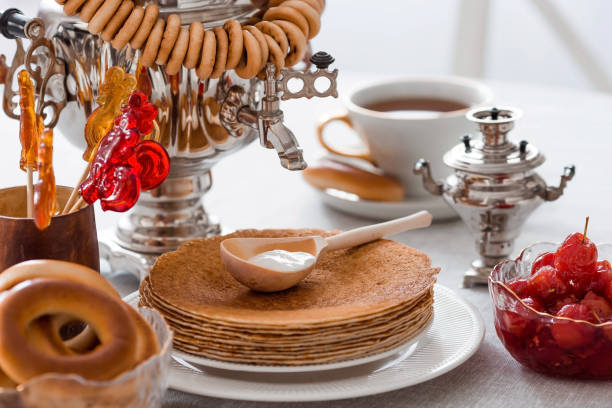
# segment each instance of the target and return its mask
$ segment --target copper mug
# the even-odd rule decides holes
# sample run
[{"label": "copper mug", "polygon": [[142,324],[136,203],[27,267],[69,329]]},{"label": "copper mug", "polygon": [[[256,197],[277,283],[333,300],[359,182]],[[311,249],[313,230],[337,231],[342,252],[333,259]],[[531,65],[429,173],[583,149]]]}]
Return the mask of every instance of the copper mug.
[{"label": "copper mug", "polygon": [[[27,218],[26,191],[25,185],[8,188],[0,189],[0,272],[15,264],[28,260],[37,259],[54,259],[78,263],[99,271],[99,252],[93,205],[89,206],[70,214],[53,217],[50,226],[44,230],[38,230],[32,218]],[[72,188],[63,186],[57,186],[57,197],[59,208],[63,208],[70,195]]]}]

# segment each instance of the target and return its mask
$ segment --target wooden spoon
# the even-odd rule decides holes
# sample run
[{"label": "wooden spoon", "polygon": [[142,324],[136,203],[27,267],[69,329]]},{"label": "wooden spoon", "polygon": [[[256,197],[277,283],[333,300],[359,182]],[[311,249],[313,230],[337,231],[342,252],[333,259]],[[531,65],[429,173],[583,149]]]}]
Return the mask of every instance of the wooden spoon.
[{"label": "wooden spoon", "polygon": [[[428,211],[421,211],[412,215],[381,223],[362,227],[325,238],[318,236],[282,238],[230,238],[221,242],[220,249],[222,260],[227,270],[237,281],[254,290],[264,292],[274,292],[287,289],[297,284],[307,276],[313,269],[318,259],[324,252],[348,248],[374,241],[384,237],[409,230],[427,227],[431,224],[432,216]],[[315,262],[310,266],[297,270],[280,271],[256,265],[249,261],[254,256],[271,250],[283,250],[291,252],[305,252],[314,256]]]}]

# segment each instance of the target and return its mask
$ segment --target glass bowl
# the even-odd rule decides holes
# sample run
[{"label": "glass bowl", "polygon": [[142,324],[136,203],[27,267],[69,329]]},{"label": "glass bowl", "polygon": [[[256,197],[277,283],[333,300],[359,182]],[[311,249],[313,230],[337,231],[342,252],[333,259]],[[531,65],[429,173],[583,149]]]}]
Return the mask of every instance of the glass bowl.
[{"label": "glass bowl", "polygon": [[132,408],[141,407],[160,407],[167,387],[167,376],[169,371],[172,334],[169,328],[159,313],[152,309],[146,308],[138,308],[140,312],[153,328],[160,345],[160,352],[132,370],[110,381],[89,381],[77,375],[56,374],[52,373],[37,377],[26,383],[20,385],[15,389],[0,389],[0,408],[6,407],[17,408],[40,407],[53,408],[128,407]]},{"label": "glass bowl", "polygon": [[[543,312],[539,312],[522,302],[520,298],[505,285],[516,277],[528,277],[531,273],[532,264],[539,255],[545,252],[554,252],[560,245],[552,243],[538,243],[526,248],[515,261],[504,261],[496,266],[489,277],[489,290],[494,310],[494,323],[498,337],[512,356],[520,363],[536,371],[549,375],[591,379],[612,379],[612,322],[598,324],[556,316]],[[600,259],[612,260],[612,244],[599,244],[597,248]],[[561,334],[579,334],[583,340],[579,346],[569,346],[569,342],[557,341],[562,339]]]}]

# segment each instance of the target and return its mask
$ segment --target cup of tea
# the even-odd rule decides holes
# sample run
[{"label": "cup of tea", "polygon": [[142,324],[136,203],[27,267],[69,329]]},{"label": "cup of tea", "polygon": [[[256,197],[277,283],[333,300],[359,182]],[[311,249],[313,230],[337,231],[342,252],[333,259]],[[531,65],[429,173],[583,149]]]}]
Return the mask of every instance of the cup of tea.
[{"label": "cup of tea", "polygon": [[[99,252],[94,211],[93,206],[87,206],[72,213],[53,217],[49,226],[43,230],[38,230],[32,218],[27,218],[26,186],[0,189],[0,273],[12,265],[28,260],[37,259],[54,259],[78,263],[99,271]],[[71,193],[72,188],[63,186],[57,186],[57,197],[59,208],[63,208]]]},{"label": "cup of tea", "polygon": [[[413,175],[412,170],[415,162],[422,157],[435,158],[431,161],[432,171],[440,177],[450,174],[450,170],[442,163],[442,155],[459,142],[461,136],[474,131],[473,126],[465,117],[465,113],[471,108],[490,103],[493,96],[492,91],[486,85],[470,79],[458,77],[426,77],[422,78],[401,78],[366,84],[351,91],[342,99],[347,111],[322,119],[317,126],[317,136],[322,146],[330,152],[336,155],[366,160],[373,163],[387,174],[401,181],[404,187],[407,197],[426,196],[427,194],[419,178]],[[325,127],[333,121],[340,121],[355,130],[362,140],[365,147],[364,151],[355,152],[329,143],[324,131]]]}]

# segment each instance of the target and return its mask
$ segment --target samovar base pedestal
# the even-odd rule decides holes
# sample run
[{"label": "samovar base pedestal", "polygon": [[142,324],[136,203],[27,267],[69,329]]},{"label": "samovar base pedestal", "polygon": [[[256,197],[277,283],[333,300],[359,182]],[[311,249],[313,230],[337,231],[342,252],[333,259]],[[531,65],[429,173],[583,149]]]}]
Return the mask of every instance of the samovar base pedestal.
[{"label": "samovar base pedestal", "polygon": [[465,272],[462,287],[465,288],[470,288],[479,285],[488,285],[488,279],[491,272],[494,266],[487,266],[481,259],[477,259],[472,262],[471,266],[472,267]]},{"label": "samovar base pedestal", "polygon": [[142,194],[133,210],[121,217],[115,229],[103,232],[100,238],[100,249],[101,259],[109,263],[112,271],[123,270],[131,273],[142,280],[148,273],[159,255],[176,249],[186,242],[195,239],[219,235],[221,231],[220,224],[204,210],[203,197],[213,182],[209,171],[204,174],[179,177],[170,177],[158,187]]},{"label": "samovar base pedestal", "polygon": [[108,263],[111,273],[118,271],[123,271],[128,272],[138,278],[139,282],[143,280],[151,269],[157,258],[160,254],[148,254],[135,252],[122,247],[116,242],[114,230],[107,230],[102,233],[99,239],[99,248],[101,260]]}]

